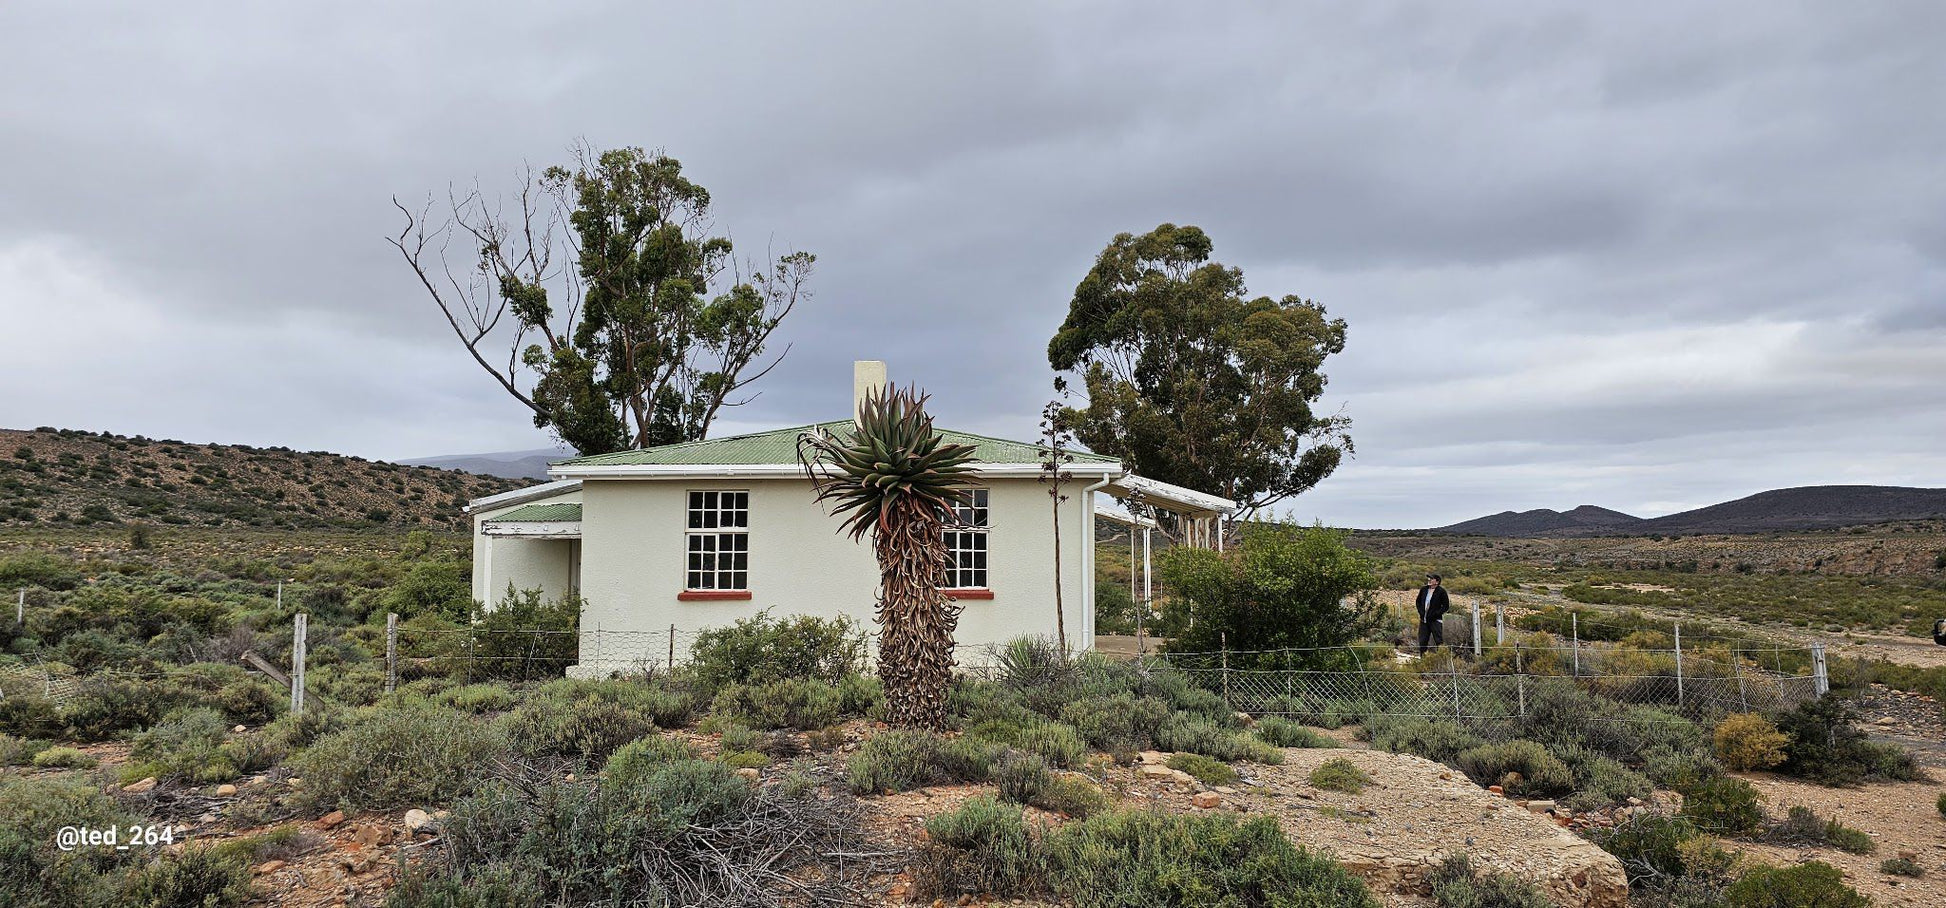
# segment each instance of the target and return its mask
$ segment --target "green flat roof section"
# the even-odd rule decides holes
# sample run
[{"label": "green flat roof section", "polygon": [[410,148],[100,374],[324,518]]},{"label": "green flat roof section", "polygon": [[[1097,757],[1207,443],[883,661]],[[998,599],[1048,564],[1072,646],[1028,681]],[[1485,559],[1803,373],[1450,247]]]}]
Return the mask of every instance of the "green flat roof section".
[{"label": "green flat roof section", "polygon": [[490,522],[579,522],[582,518],[582,505],[578,503],[541,503],[526,505],[490,519]]},{"label": "green flat roof section", "polygon": [[[578,458],[557,462],[552,466],[707,465],[789,464],[797,462],[797,440],[806,431],[823,430],[847,438],[854,428],[850,419],[716,439],[710,439]],[[940,433],[949,443],[973,445],[977,462],[995,464],[1029,464],[1039,462],[1044,448],[1038,445],[941,429]],[[1074,463],[1117,464],[1116,458],[1074,451]],[[514,519],[510,515],[496,519]]]}]

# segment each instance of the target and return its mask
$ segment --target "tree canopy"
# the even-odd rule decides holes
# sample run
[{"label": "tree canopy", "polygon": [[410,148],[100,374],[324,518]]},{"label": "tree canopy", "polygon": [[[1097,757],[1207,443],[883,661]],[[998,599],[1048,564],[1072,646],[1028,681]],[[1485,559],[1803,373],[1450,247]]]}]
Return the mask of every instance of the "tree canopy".
[{"label": "tree canopy", "polygon": [[[1376,627],[1384,611],[1373,595],[1379,584],[1372,559],[1346,545],[1344,531],[1275,523],[1246,524],[1239,550],[1225,553],[1185,547],[1170,548],[1159,560],[1160,579],[1178,598],[1171,608],[1193,608],[1195,622],[1178,631],[1168,648],[1180,652],[1210,652],[1224,647],[1238,652],[1232,660],[1243,667],[1322,667],[1344,663],[1345,653],[1317,652],[1316,648],[1342,647],[1354,643]],[[1263,653],[1287,648],[1305,649],[1295,653]]]},{"label": "tree canopy", "polygon": [[[584,455],[701,439],[721,410],[750,400],[742,391],[781,361],[782,353],[762,363],[770,336],[806,291],[814,257],[804,252],[786,253],[761,266],[737,262],[730,239],[712,234],[709,191],[684,176],[680,161],[632,147],[604,151],[578,146],[571,164],[528,174],[515,205],[508,209],[475,192],[449,196],[450,215],[442,226],[430,226],[430,205],[417,214],[401,205],[406,227],[392,239],[476,362],[531,413],[533,421]],[[457,239],[474,258],[458,275],[445,259],[446,246]]]},{"label": "tree canopy", "polygon": [[[1048,346],[1049,362],[1059,372],[1080,375],[1088,403],[1068,411],[1078,438],[1094,451],[1117,457],[1142,476],[1229,497],[1249,512],[1313,488],[1352,452],[1348,417],[1313,410],[1325,387],[1324,360],[1345,347],[1346,322],[1328,317],[1324,305],[1295,296],[1249,298],[1241,270],[1212,261],[1213,242],[1199,227],[1165,224],[1142,236],[1123,233],[1113,239],[1075,290],[1067,318]],[[1064,374],[1055,383],[1064,392],[1070,387]]]}]

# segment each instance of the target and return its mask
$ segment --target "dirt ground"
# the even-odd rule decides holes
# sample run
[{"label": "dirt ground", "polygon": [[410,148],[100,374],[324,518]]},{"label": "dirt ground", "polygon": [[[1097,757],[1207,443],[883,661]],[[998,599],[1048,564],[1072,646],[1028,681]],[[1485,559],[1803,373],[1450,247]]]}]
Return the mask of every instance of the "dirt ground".
[{"label": "dirt ground", "polygon": [[[1871,836],[1877,846],[1874,854],[1853,855],[1834,848],[1733,843],[1747,858],[1775,865],[1787,865],[1814,859],[1841,868],[1849,884],[1881,906],[1929,908],[1946,905],[1946,820],[1935,807],[1935,800],[1946,788],[1937,782],[1878,784],[1856,789],[1835,789],[1769,774],[1738,774],[1752,782],[1765,797],[1767,810],[1780,816],[1791,806],[1808,806],[1822,817],[1834,818]],[[1878,868],[1883,860],[1908,855],[1924,868],[1925,875],[1918,880],[1881,873]],[[1935,777],[1946,777],[1946,773],[1934,768]]]}]

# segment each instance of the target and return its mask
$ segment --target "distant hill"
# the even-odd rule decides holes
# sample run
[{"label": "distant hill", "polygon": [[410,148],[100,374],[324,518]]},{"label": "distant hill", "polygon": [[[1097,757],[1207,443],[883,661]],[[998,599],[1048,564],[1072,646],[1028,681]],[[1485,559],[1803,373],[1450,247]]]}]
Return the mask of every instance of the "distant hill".
[{"label": "distant hill", "polygon": [[438,456],[403,460],[402,465],[424,466],[513,479],[546,479],[549,463],[574,456],[572,452],[556,449],[536,449],[523,451]]},{"label": "distant hill", "polygon": [[0,525],[83,525],[136,521],[168,525],[318,528],[370,526],[456,528],[466,526],[460,508],[466,501],[525,485],[520,481],[420,466],[408,466],[329,453],[235,445],[199,444],[41,427],[31,431],[0,429]]},{"label": "distant hill", "polygon": [[1946,489],[1845,485],[1802,487],[1767,491],[1736,500],[1656,518],[1642,519],[1610,510],[1586,505],[1564,513],[1544,509],[1517,513],[1510,511],[1438,528],[1429,532],[1478,535],[1559,537],[1652,534],[1736,534],[1827,529],[1866,524],[1946,518]]},{"label": "distant hill", "polygon": [[1767,491],[1736,500],[1645,521],[1635,531],[1669,533],[1741,533],[1819,529],[1907,520],[1922,520],[1946,517],[1946,489],[1936,489],[1853,485],[1802,487]]},{"label": "distant hill", "polygon": [[1642,523],[1643,519],[1617,511],[1590,505],[1582,505],[1564,513],[1549,509],[1538,509],[1521,512],[1507,511],[1439,528],[1435,532],[1475,535],[1508,536],[1531,536],[1555,533],[1595,531],[1630,532],[1630,527]]}]

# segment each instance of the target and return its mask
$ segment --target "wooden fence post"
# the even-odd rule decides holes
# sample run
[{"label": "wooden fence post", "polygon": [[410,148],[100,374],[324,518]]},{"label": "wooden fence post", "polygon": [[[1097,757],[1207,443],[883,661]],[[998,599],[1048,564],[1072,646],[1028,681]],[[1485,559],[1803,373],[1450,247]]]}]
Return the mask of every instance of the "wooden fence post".
[{"label": "wooden fence post", "polygon": [[1571,612],[1572,645],[1573,663],[1573,673],[1577,678],[1581,674],[1579,640],[1578,633],[1578,613]]},{"label": "wooden fence post", "polygon": [[397,667],[397,647],[398,615],[394,613],[388,613],[386,635],[386,693],[393,693],[396,688],[398,674]]},{"label": "wooden fence post", "polygon": [[17,627],[24,627],[24,614],[26,590],[23,588],[18,591],[16,614],[16,623]]},{"label": "wooden fence post", "polygon": [[1227,706],[1234,710],[1231,699],[1230,686],[1230,675],[1228,661],[1227,632],[1220,632],[1221,662],[1221,678],[1223,698]]},{"label": "wooden fence post", "polygon": [[1732,648],[1732,664],[1737,683],[1742,712],[1749,713],[1749,706],[1745,682],[1741,668],[1740,648]]},{"label": "wooden fence post", "polygon": [[290,711],[295,714],[302,713],[305,703],[305,670],[308,630],[308,615],[299,612],[293,619],[293,632]]},{"label": "wooden fence post", "polygon": [[1524,718],[1526,714],[1525,709],[1525,689],[1524,656],[1520,647],[1516,643],[1516,669],[1519,715]]},{"label": "wooden fence post", "polygon": [[675,649],[676,624],[671,623],[668,633],[668,667],[672,672],[676,664],[674,661]]},{"label": "wooden fence post", "polygon": [[1494,608],[1495,614],[1495,624],[1496,634],[1495,638],[1496,646],[1504,645],[1505,639],[1505,622],[1504,609],[1501,604],[1496,603]]}]

